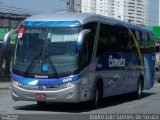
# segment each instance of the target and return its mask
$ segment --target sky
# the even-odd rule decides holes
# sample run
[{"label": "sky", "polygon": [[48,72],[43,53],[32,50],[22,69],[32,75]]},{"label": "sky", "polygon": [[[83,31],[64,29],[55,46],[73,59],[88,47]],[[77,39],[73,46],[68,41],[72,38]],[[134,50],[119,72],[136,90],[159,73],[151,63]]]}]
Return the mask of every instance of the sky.
[{"label": "sky", "polygon": [[149,0],[149,25],[153,25],[151,26],[156,25],[160,25],[160,7],[159,9],[160,5],[160,0]]},{"label": "sky", "polygon": [[45,12],[50,12],[59,11],[57,10],[61,11],[62,9],[65,10],[67,9],[67,0],[1,0],[0,1],[2,1],[2,5],[16,7],[20,8],[27,9],[34,11]]},{"label": "sky", "polygon": [[[0,0],[0,2],[2,1],[2,5],[6,6],[19,7],[17,8],[27,9],[27,11],[38,12],[42,13],[47,12],[52,12],[67,11],[68,7],[67,6],[67,2],[68,0]],[[157,4],[159,0],[149,0],[149,25],[158,25],[158,19],[159,19],[160,20],[160,17],[158,18],[158,14],[160,16],[160,8],[158,11],[158,5],[160,6],[160,2]],[[75,0],[75,4],[77,1],[79,0]],[[160,24],[160,23],[159,21],[159,26]]]}]

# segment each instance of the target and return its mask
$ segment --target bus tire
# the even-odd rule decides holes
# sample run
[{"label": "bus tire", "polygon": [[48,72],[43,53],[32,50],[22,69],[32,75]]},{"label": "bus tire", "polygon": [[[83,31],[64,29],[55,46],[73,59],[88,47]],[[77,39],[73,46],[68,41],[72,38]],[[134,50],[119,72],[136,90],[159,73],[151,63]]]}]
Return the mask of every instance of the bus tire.
[{"label": "bus tire", "polygon": [[97,87],[96,87],[94,92],[94,96],[93,100],[91,104],[92,104],[92,108],[94,109],[98,108],[99,95],[99,91]]},{"label": "bus tire", "polygon": [[40,106],[45,106],[47,103],[48,102],[42,101],[37,101],[37,105]]},{"label": "bus tire", "polygon": [[91,102],[92,107],[93,109],[97,109],[99,106],[100,102],[102,98],[102,90],[100,89],[100,85],[97,84],[94,91],[94,97],[92,101]]},{"label": "bus tire", "polygon": [[141,99],[142,97],[143,84],[142,80],[139,80],[137,86],[137,91],[135,93],[135,98],[137,99]]}]

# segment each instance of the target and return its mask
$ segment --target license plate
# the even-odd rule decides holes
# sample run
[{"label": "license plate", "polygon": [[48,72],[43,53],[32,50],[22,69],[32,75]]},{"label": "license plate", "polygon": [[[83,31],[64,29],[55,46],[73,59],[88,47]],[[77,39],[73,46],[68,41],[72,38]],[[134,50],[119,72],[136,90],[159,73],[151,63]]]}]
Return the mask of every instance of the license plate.
[{"label": "license plate", "polygon": [[39,94],[35,94],[35,97],[39,99],[42,99],[47,98],[47,95],[43,93],[37,93]]}]

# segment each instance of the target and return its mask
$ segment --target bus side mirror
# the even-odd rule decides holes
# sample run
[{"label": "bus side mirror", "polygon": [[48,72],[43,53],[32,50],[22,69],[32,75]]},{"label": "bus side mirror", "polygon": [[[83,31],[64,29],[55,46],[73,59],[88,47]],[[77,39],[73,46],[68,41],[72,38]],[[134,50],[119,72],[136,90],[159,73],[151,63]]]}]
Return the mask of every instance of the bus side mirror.
[{"label": "bus side mirror", "polygon": [[78,51],[79,50],[83,47],[82,46],[84,38],[87,34],[91,32],[91,30],[89,29],[86,29],[82,30],[79,34],[77,44]]},{"label": "bus side mirror", "polygon": [[18,29],[14,30],[12,30],[6,33],[3,39],[3,45],[2,43],[4,51],[6,50],[8,45],[9,45],[9,39],[11,35],[18,32]]}]

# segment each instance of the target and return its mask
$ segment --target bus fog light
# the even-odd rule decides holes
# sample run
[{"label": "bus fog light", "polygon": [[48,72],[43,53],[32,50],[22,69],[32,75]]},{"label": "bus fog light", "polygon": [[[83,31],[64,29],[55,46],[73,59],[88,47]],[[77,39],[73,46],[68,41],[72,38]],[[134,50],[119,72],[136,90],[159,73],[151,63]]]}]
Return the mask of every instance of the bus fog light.
[{"label": "bus fog light", "polygon": [[73,92],[66,94],[66,99],[69,98],[71,98],[73,94]]},{"label": "bus fog light", "polygon": [[13,85],[20,87],[22,84],[16,81],[12,80]]}]

